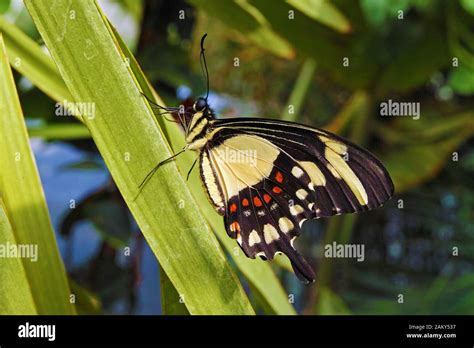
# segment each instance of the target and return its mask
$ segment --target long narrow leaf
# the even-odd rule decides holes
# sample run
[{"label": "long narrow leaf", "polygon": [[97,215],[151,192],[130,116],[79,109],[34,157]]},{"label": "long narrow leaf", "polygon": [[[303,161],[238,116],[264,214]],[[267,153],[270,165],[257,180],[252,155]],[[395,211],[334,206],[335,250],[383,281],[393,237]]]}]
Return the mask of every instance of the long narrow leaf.
[{"label": "long narrow leaf", "polygon": [[349,32],[351,29],[351,25],[349,21],[341,11],[328,0],[286,0],[286,2],[309,17],[326,25],[340,32],[345,33]]},{"label": "long narrow leaf", "polygon": [[[64,268],[57,246],[42,188],[29,143],[25,125],[11,71],[3,43],[3,39],[0,36],[0,161],[2,168],[0,175],[0,192],[5,204],[17,243],[30,245],[38,250],[37,261],[24,260],[23,264],[38,314],[72,314],[76,311],[69,301],[70,293]],[[10,288],[11,293],[16,288]]]},{"label": "long narrow leaf", "polygon": [[184,298],[179,295],[171,282],[165,272],[161,268],[160,273],[160,280],[161,298],[161,302],[162,314],[167,315],[189,315],[189,312],[184,304]]},{"label": "long narrow leaf", "polygon": [[[117,185],[158,260],[180,295],[184,297],[186,306],[191,314],[252,314],[253,310],[247,297],[212,233],[209,229],[175,164],[171,162],[158,171],[138,197],[138,185],[143,177],[161,160],[171,155],[148,106],[140,95],[138,85],[129,67],[119,54],[104,20],[94,2],[56,2],[54,6],[44,0],[35,1],[27,0],[26,5],[38,29],[58,66],[62,76],[75,100],[95,104],[95,118],[83,118]],[[64,15],[71,11],[75,12],[74,20]],[[180,210],[181,202],[185,202],[185,208]]]},{"label": "long narrow leaf", "polygon": [[9,257],[5,254],[11,246],[17,245],[11,225],[8,219],[5,207],[3,201],[0,197],[0,246],[2,249],[0,263],[1,270],[0,275],[0,314],[4,315],[23,314],[37,314],[36,309],[27,277],[21,259],[17,257]]},{"label": "long narrow leaf", "polygon": [[263,14],[247,1],[227,1],[205,0],[190,0],[191,3],[197,7],[204,10],[214,18],[219,20],[240,32],[261,47],[277,56],[285,58],[293,58],[295,53],[290,44],[276,33],[267,22]]},{"label": "long narrow leaf", "polygon": [[7,22],[4,18],[0,17],[0,30],[3,35],[6,47],[8,47],[7,54],[13,68],[29,78],[31,82],[37,86],[48,95],[55,100],[63,102],[64,99],[71,101],[72,98],[66,86],[63,82],[57,69],[52,60],[35,41],[30,38],[14,25]]}]

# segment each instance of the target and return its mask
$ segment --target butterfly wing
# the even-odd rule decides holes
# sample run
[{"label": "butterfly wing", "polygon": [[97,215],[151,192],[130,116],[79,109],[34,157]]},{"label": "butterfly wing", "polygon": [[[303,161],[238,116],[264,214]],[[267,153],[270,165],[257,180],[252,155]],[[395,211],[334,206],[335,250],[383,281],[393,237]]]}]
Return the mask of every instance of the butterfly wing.
[{"label": "butterfly wing", "polygon": [[294,247],[293,241],[300,233],[303,222],[309,219],[369,210],[378,207],[393,195],[393,184],[385,168],[372,154],[347,140],[325,131],[293,123],[261,119],[231,119],[216,121],[214,135],[201,154],[201,174],[211,200],[225,218],[226,229],[230,237],[236,239],[247,256],[253,258],[259,256],[265,259],[272,259],[276,253],[283,253],[288,256],[298,277],[305,281],[314,281],[314,274],[311,268]]}]

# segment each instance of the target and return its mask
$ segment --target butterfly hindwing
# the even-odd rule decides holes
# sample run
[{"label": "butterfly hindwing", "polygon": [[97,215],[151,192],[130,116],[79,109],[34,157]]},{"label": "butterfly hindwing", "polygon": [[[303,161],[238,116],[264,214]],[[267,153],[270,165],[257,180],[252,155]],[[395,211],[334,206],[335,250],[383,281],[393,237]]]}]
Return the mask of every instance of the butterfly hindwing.
[{"label": "butterfly hindwing", "polygon": [[229,202],[229,210],[225,217],[225,223],[229,236],[235,238],[247,257],[254,258],[258,256],[265,260],[272,260],[277,253],[283,253],[288,256],[295,270],[300,278],[307,282],[314,280],[314,272],[304,259],[296,250],[293,244],[294,240],[300,233],[300,226],[307,216],[303,210],[298,214],[292,215],[288,204],[291,204],[291,197],[286,195],[283,191],[273,190],[277,186],[273,183],[268,184],[269,180],[264,179],[261,183],[243,190],[238,195],[231,198]]},{"label": "butterfly hindwing", "polygon": [[308,219],[369,210],[378,207],[393,195],[393,185],[385,169],[372,154],[342,138],[325,131],[295,124],[268,120],[233,119],[216,121],[214,134],[207,147],[201,154],[201,175],[213,204],[225,218],[226,229],[230,237],[236,239],[246,255],[252,258],[259,256],[265,259],[272,259],[276,253],[283,253],[288,256],[298,277],[306,281],[314,281],[314,274],[311,268],[294,247],[293,241],[300,233],[303,222]]}]

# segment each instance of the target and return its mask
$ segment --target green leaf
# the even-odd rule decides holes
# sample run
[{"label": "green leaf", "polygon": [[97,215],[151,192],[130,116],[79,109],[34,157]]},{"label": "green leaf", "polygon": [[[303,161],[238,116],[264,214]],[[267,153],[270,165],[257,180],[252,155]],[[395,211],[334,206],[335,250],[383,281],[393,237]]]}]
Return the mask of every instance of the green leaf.
[{"label": "green leaf", "polygon": [[[367,92],[364,90],[357,90],[350,97],[339,111],[337,115],[333,118],[329,124],[324,127],[327,130],[334,133],[340,134],[347,129],[349,124],[355,119],[363,117],[363,115],[368,113],[368,109],[370,108],[370,99]],[[364,124],[362,128],[366,128]]]},{"label": "green leaf", "polygon": [[395,187],[395,192],[400,193],[414,187],[427,180],[435,176],[443,167],[447,162],[454,167],[458,162],[451,161],[452,153],[467,139],[468,135],[465,131],[459,135],[433,143],[420,144],[399,148],[383,157],[382,161],[385,165],[393,180]]},{"label": "green leaf", "polygon": [[449,78],[448,84],[453,90],[455,92],[460,95],[464,95],[468,96],[474,94],[474,69],[472,69],[468,66],[462,64],[456,68],[452,68]]},{"label": "green leaf", "polygon": [[186,307],[184,303],[186,299],[185,297],[180,297],[176,290],[164,271],[161,268],[160,273],[160,279],[161,301],[161,307],[163,315],[189,315],[189,312]]},{"label": "green leaf", "polygon": [[[448,55],[448,47],[445,40],[441,39],[445,32],[440,28],[427,25],[421,29],[425,34],[412,37],[408,37],[405,35],[397,53],[391,60],[387,67],[383,71],[379,77],[377,89],[382,90],[378,93],[386,93],[407,91],[422,85],[437,71],[448,64],[450,59]],[[405,53],[410,51],[410,55]]]},{"label": "green leaf", "polygon": [[392,121],[390,127],[378,127],[378,132],[390,146],[390,150],[386,151],[380,158],[387,168],[395,184],[395,191],[398,193],[416,186],[432,178],[446,165],[456,165],[460,162],[452,161],[453,153],[464,141],[474,134],[474,122],[473,113],[469,111],[453,115],[440,115],[436,105],[421,114],[417,121],[410,118],[398,118]]},{"label": "green leaf", "polygon": [[409,0],[361,0],[360,5],[368,22],[375,27],[380,26],[391,20],[395,19],[398,15],[398,11],[405,11],[409,4]]},{"label": "green leaf", "polygon": [[75,298],[75,306],[77,311],[79,315],[101,314],[101,303],[97,296],[79,285],[73,280],[69,277],[69,285],[71,290],[71,294],[74,294]]},{"label": "green leaf", "polygon": [[0,265],[1,269],[0,276],[0,313],[4,315],[37,314],[32,294],[23,264],[20,258],[16,257],[6,257],[5,255],[9,248],[17,245],[12,227],[8,219],[4,203],[0,197]]},{"label": "green leaf", "polygon": [[14,25],[7,22],[4,18],[0,17],[0,30],[3,34],[6,48],[8,48],[7,52],[8,58],[13,68],[22,74],[28,77],[30,81],[53,99],[62,102],[65,100],[72,101],[72,98],[59,73],[51,58],[47,55],[35,41],[30,38]]},{"label": "green leaf", "polygon": [[[94,2],[56,2],[53,6],[46,0],[35,1],[27,0],[26,5],[38,29],[49,49],[75,101],[95,103],[96,118],[84,120],[120,191],[155,255],[178,292],[184,295],[187,309],[193,314],[254,314],[253,310],[247,297],[197,206],[175,164],[171,162],[158,171],[138,196],[138,186],[142,178],[161,160],[171,155],[149,107],[140,93],[139,86],[120,49],[107,27],[106,20]],[[64,14],[75,11],[76,15],[74,21]],[[179,209],[180,202],[186,202],[186,209]]]},{"label": "green leaf", "polygon": [[42,125],[38,127],[30,127],[28,131],[31,137],[39,137],[48,140],[66,140],[85,139],[90,138],[90,133],[88,129],[82,124],[77,124],[69,123],[61,124],[48,124]]},{"label": "green leaf", "polygon": [[11,0],[2,0],[0,3],[0,14],[2,14],[8,11],[9,8],[11,3]]},{"label": "green leaf", "polygon": [[[38,251],[38,257],[37,262],[23,261],[24,268],[38,314],[72,314],[76,311],[69,301],[69,289],[64,266],[60,257],[38,173],[29,144],[24,120],[2,38],[0,37],[0,160],[2,164],[2,170],[0,174],[0,189],[14,234],[16,243],[36,246]],[[11,293],[16,292],[16,287],[11,287],[7,290]]]},{"label": "green leaf", "polygon": [[286,2],[309,17],[326,25],[331,28],[343,33],[347,33],[352,29],[349,21],[329,0],[286,0]]},{"label": "green leaf", "polygon": [[[306,96],[312,80],[314,76],[316,69],[316,62],[311,59],[307,59],[303,64],[294,86],[287,104],[287,107],[281,117],[282,120],[292,121],[296,121],[303,105],[304,100]],[[293,108],[291,114],[289,109],[290,105]]]},{"label": "green leaf", "polygon": [[463,8],[469,13],[474,16],[474,0],[460,0],[460,2]]},{"label": "green leaf", "polygon": [[347,306],[339,296],[334,293],[331,289],[325,287],[319,288],[319,296],[317,308],[317,313],[323,315],[344,315],[351,314],[351,312]]},{"label": "green leaf", "polygon": [[191,3],[203,10],[212,17],[237,30],[244,35],[263,48],[280,57],[287,58],[293,58],[294,52],[290,44],[275,33],[270,26],[262,13],[248,2],[244,0],[240,0],[235,2],[231,1],[211,0],[190,0]]},{"label": "green leaf", "polygon": [[[294,19],[288,19],[288,13],[294,8],[284,1],[252,0],[251,4],[261,12],[276,33],[289,42],[297,51],[315,60],[321,70],[327,70],[336,81],[344,86],[362,88],[368,85],[368,82],[377,76],[377,65],[372,60],[369,65],[367,58],[367,52],[373,52],[372,38],[368,39],[359,32],[343,35],[304,15],[296,14]],[[350,65],[342,68],[343,59],[350,57]]]}]

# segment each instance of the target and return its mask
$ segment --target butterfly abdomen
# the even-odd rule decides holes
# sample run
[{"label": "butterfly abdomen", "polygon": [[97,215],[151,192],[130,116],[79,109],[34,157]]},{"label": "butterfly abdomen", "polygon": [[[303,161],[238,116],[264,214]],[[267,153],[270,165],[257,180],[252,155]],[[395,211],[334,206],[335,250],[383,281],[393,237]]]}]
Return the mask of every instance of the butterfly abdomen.
[{"label": "butterfly abdomen", "polygon": [[211,163],[211,160],[208,153],[206,151],[202,151],[199,158],[200,164],[200,169],[201,181],[205,186],[205,190],[210,201],[214,206],[219,214],[224,215],[225,211],[225,197],[223,192],[223,188],[217,176],[216,169],[216,165]]}]

